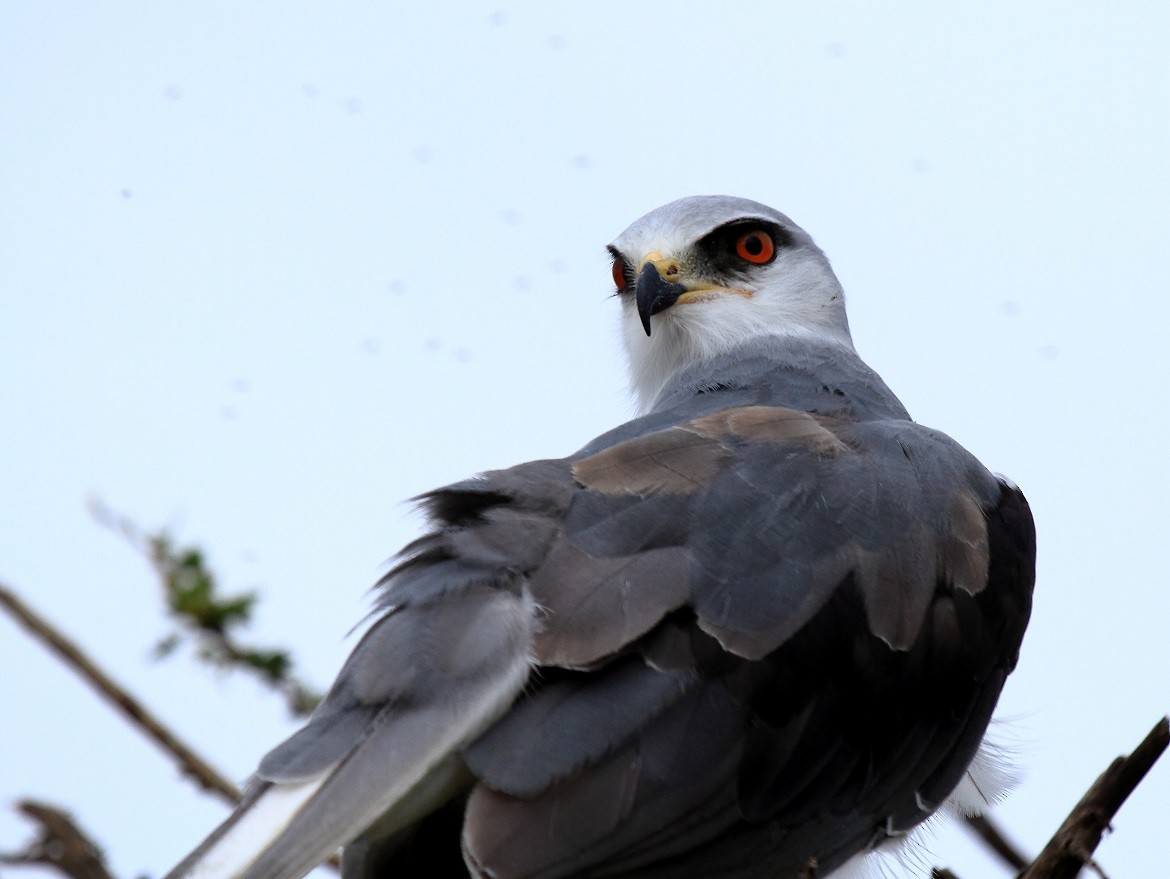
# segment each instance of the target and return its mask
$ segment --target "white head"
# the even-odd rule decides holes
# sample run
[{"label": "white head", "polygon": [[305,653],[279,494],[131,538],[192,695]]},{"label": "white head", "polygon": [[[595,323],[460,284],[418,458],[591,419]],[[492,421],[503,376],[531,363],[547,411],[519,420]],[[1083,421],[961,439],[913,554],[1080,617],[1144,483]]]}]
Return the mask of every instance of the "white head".
[{"label": "white head", "polygon": [[726,196],[694,196],[672,202],[635,221],[608,247],[614,258],[614,278],[622,304],[622,333],[631,373],[631,385],[642,411],[648,409],[672,375],[679,369],[710,358],[752,339],[769,336],[805,336],[852,348],[842,290],[826,258],[804,231],[783,214],[754,201]]}]

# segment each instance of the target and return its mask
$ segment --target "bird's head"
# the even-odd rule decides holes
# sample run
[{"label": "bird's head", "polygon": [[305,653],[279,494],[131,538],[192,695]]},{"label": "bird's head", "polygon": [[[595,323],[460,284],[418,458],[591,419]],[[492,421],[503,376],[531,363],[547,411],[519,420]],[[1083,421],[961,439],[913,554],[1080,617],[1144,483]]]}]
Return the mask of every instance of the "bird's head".
[{"label": "bird's head", "polygon": [[749,200],[724,196],[695,196],[674,201],[636,220],[608,247],[613,258],[613,277],[622,305],[623,339],[630,365],[632,386],[643,411],[649,407],[675,372],[757,338],[771,336],[804,336],[852,347],[842,290],[827,260],[806,232],[778,211]]}]

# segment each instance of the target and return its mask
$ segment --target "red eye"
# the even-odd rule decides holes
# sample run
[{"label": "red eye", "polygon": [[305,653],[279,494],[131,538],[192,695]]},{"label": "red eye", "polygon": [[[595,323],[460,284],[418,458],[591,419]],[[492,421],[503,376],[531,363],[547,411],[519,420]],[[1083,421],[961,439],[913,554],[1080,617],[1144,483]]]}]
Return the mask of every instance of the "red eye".
[{"label": "red eye", "polygon": [[739,257],[750,263],[758,265],[768,263],[773,257],[775,253],[775,245],[770,235],[762,230],[754,230],[743,234],[736,240],[736,252]]},{"label": "red eye", "polygon": [[615,257],[612,266],[612,276],[618,292],[625,290],[627,285],[624,260],[619,257]]}]

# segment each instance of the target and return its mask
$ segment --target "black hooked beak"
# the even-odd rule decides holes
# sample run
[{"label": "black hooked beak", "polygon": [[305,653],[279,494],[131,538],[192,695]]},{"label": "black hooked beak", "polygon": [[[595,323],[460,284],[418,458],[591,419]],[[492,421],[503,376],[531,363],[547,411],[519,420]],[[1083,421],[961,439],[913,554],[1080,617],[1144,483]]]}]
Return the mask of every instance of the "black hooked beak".
[{"label": "black hooked beak", "polygon": [[651,335],[650,319],[652,315],[662,312],[673,305],[688,290],[683,284],[665,280],[655,262],[647,261],[643,266],[636,283],[636,301],[640,318],[647,336]]}]

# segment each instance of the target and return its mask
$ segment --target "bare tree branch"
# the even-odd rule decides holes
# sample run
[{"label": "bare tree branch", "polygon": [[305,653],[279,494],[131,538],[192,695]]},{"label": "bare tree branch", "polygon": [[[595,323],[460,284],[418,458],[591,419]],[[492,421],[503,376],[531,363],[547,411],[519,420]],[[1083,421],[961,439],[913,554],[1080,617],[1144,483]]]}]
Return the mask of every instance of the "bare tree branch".
[{"label": "bare tree branch", "polygon": [[0,854],[0,864],[15,866],[43,865],[55,868],[73,879],[113,879],[105,864],[102,850],[82,832],[68,813],[51,805],[30,800],[23,800],[17,803],[17,809],[40,827],[40,834],[21,851]]},{"label": "bare tree branch", "polygon": [[965,816],[964,823],[981,841],[1009,867],[1016,872],[1026,869],[1032,860],[1024,855],[1017,845],[1008,839],[1005,833],[989,815]]},{"label": "bare tree branch", "polygon": [[1097,779],[1074,808],[1030,867],[1020,875],[1020,879],[1074,879],[1083,866],[1092,863],[1092,856],[1115,814],[1170,744],[1170,719],[1163,717],[1130,755],[1118,757]]},{"label": "bare tree branch", "polygon": [[[215,769],[124,688],[87,656],[81,648],[22,600],[10,587],[0,581],[0,602],[22,626],[80,676],[134,725],[178,763],[181,773],[232,807],[239,802],[241,790]],[[56,867],[74,879],[112,879],[104,867],[100,849],[78,828],[64,811],[46,804],[23,799],[18,805],[19,809],[42,826],[42,835],[22,852],[0,855],[0,863],[15,865],[43,864]],[[335,855],[325,863],[336,870],[340,866],[339,858]],[[87,850],[90,854],[87,862],[82,856]]]},{"label": "bare tree branch", "polygon": [[0,604],[7,608],[17,621],[84,679],[134,725],[177,762],[182,773],[204,789],[217,795],[232,807],[237,803],[240,795],[238,787],[224,777],[173,732],[84,653],[81,648],[20,599],[9,587],[0,581]]}]

